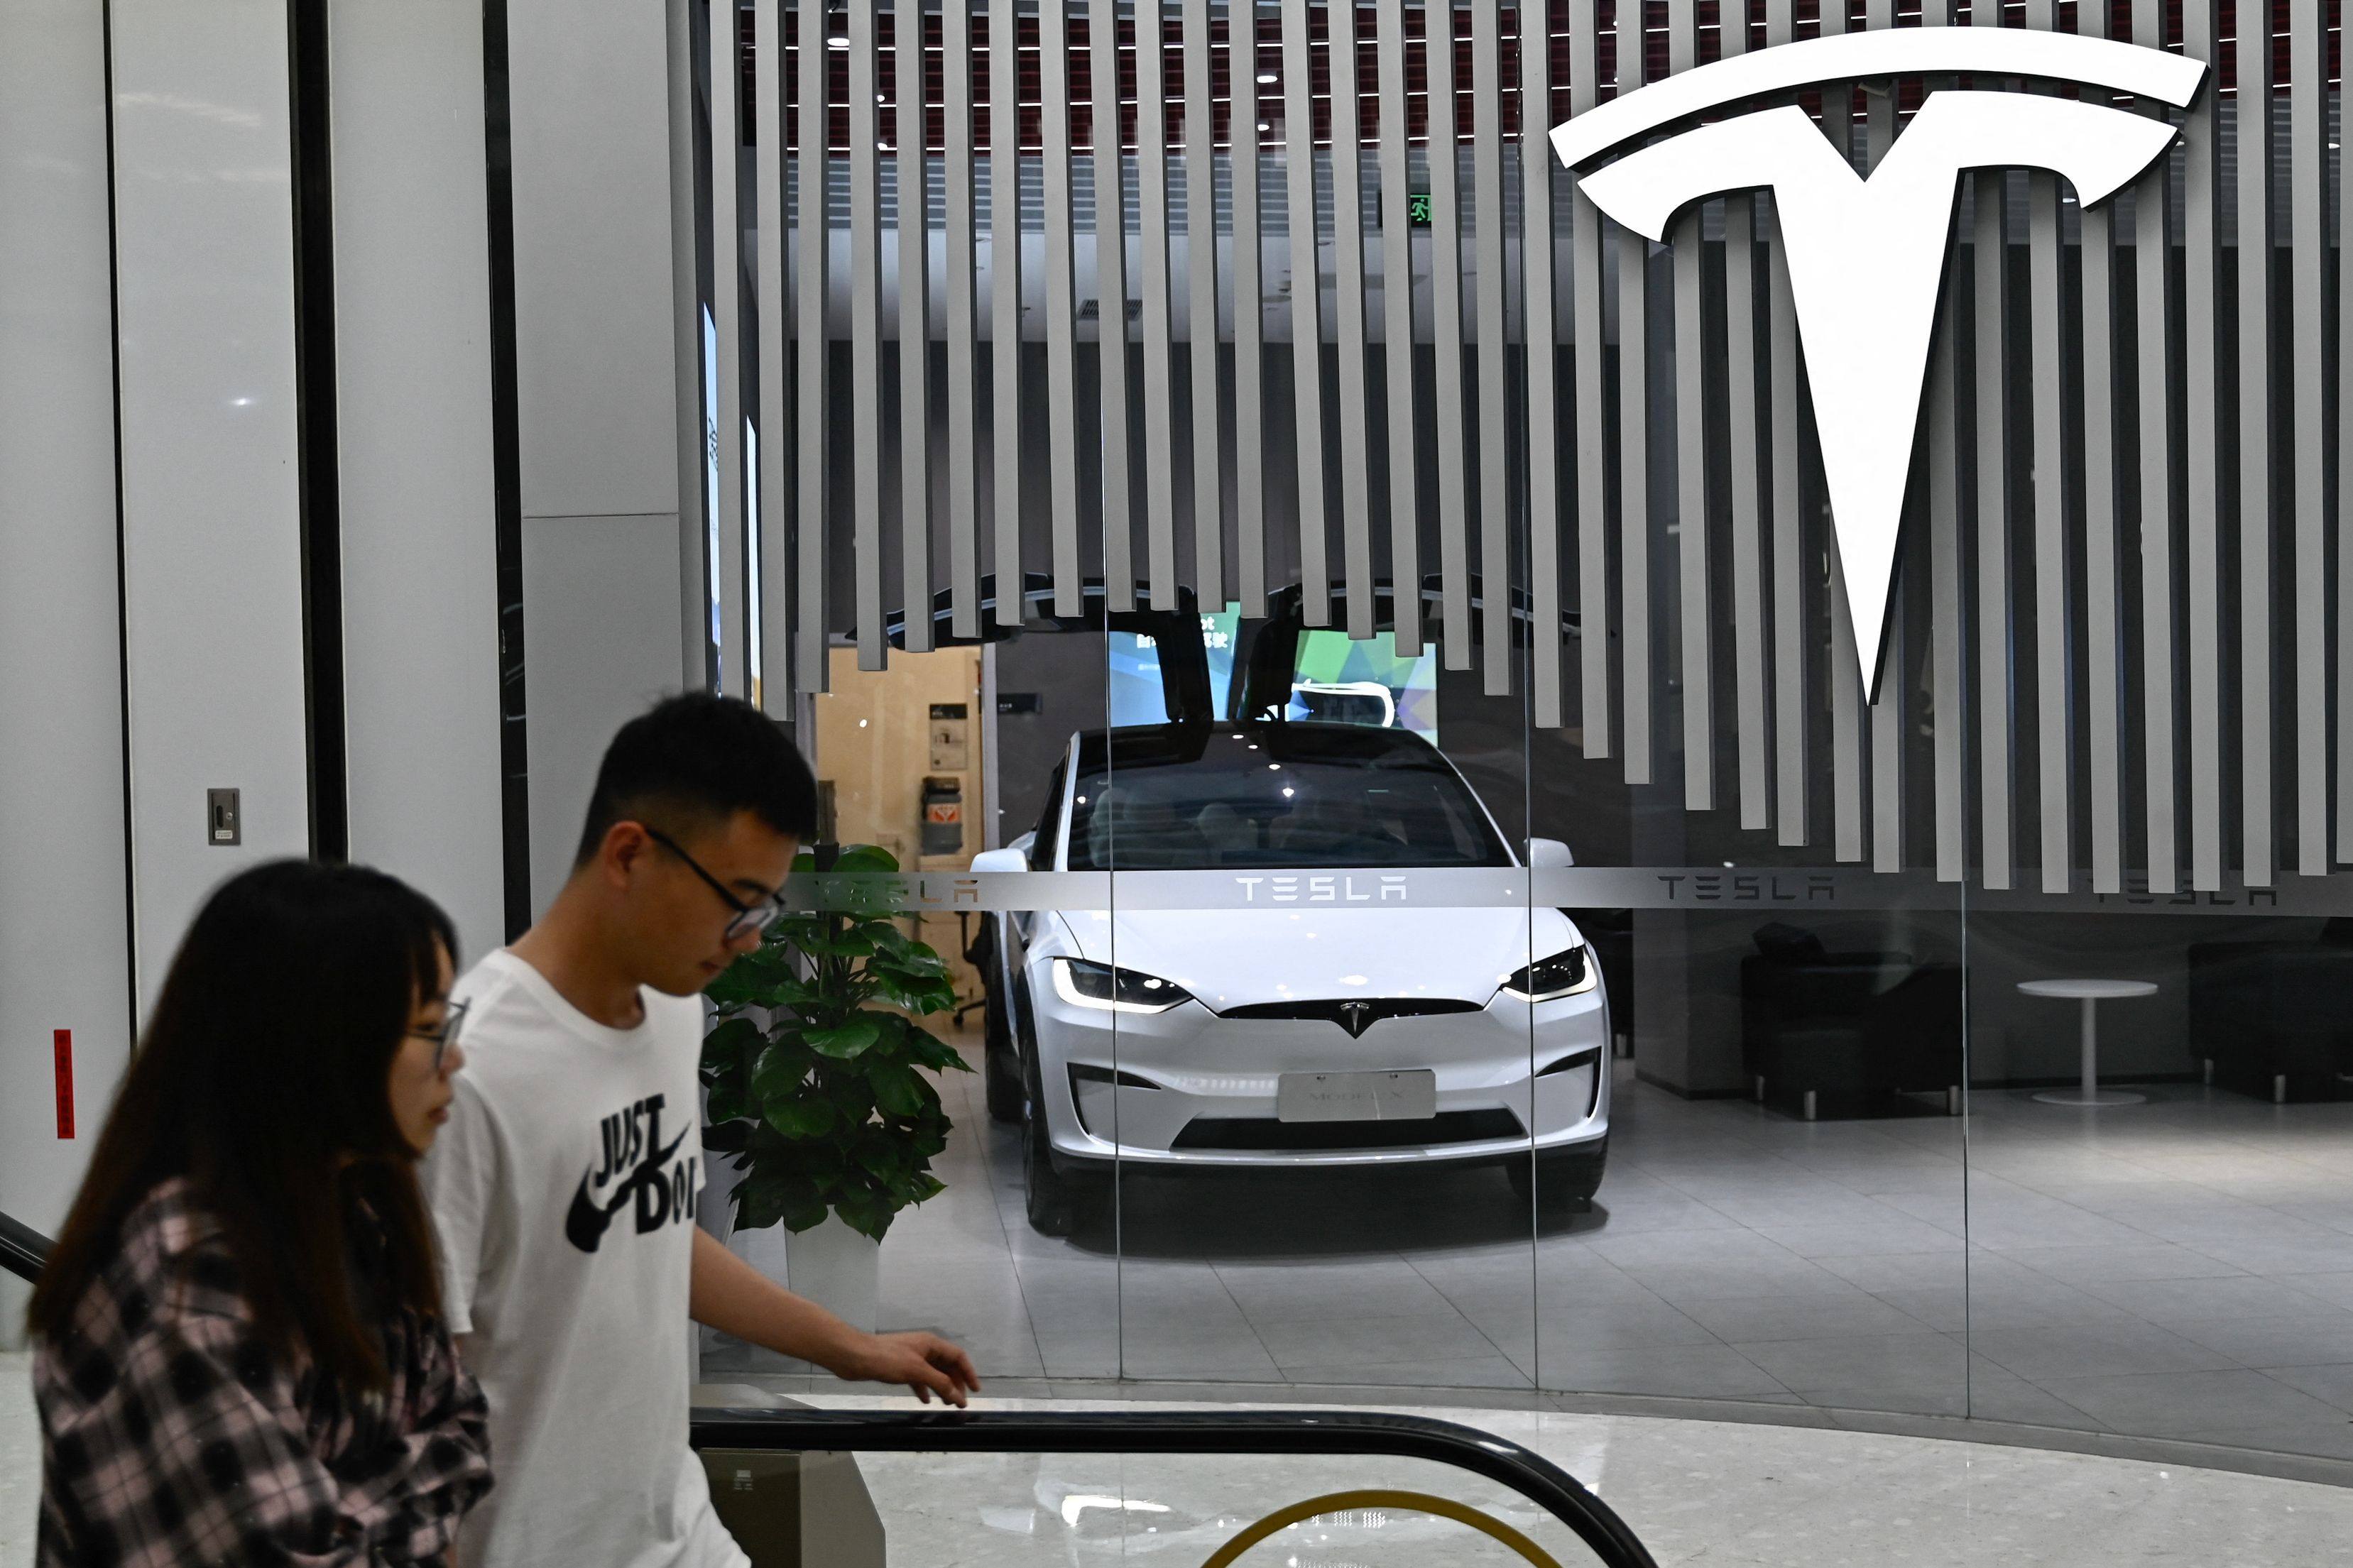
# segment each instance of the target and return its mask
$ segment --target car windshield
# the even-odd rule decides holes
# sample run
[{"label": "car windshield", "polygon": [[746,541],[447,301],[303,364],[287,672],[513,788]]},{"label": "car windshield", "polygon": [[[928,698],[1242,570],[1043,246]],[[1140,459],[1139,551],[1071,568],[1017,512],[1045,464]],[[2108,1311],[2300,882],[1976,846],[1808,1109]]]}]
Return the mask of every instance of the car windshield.
[{"label": "car windshield", "polygon": [[1509,856],[1466,785],[1433,755],[1274,760],[1264,750],[1215,745],[1198,760],[1161,765],[1092,767],[1081,773],[1072,795],[1068,866],[1072,870],[1483,866],[1510,864]]}]

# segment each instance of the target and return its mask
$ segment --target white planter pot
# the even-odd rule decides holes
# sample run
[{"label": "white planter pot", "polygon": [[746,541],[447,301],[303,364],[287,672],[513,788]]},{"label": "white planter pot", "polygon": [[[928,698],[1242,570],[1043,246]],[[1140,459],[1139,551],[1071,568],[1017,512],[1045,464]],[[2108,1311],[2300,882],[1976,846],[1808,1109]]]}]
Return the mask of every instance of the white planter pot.
[{"label": "white planter pot", "polygon": [[880,1244],[830,1215],[819,1226],[795,1235],[777,1227],[771,1233],[782,1240],[784,1269],[782,1279],[787,1289],[826,1308],[855,1328],[872,1332],[878,1321]]}]

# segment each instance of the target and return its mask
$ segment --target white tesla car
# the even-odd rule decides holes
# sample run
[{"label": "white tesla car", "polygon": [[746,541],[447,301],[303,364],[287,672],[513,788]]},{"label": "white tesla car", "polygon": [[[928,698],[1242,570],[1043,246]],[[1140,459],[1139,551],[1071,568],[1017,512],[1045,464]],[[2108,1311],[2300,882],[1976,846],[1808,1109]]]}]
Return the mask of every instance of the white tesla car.
[{"label": "white tesla car", "polygon": [[[1209,872],[1188,908],[1066,909],[994,914],[973,952],[988,982],[987,1081],[991,1113],[1022,1124],[1029,1220],[1041,1233],[1066,1235],[1109,1202],[1111,1166],[1328,1166],[1458,1162],[1501,1165],[1522,1199],[1585,1207],[1602,1178],[1609,1123],[1608,1007],[1597,958],[1570,918],[1554,908],[1446,906],[1416,871],[1522,863],[1462,776],[1427,741],[1409,731],[1344,724],[1271,722],[1143,727],[1073,736],[1034,833],[973,860],[976,871]],[[1540,838],[1528,847],[1535,864],[1567,864],[1567,846]]]}]

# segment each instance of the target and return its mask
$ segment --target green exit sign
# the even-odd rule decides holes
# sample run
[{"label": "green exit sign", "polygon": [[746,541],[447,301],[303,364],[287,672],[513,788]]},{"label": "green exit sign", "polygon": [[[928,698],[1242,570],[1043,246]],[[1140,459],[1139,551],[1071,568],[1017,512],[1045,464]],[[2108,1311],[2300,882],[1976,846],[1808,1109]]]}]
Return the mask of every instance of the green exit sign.
[{"label": "green exit sign", "polygon": [[1435,207],[1433,195],[1427,191],[1409,192],[1407,198],[1407,209],[1409,226],[1430,227],[1435,222]]}]

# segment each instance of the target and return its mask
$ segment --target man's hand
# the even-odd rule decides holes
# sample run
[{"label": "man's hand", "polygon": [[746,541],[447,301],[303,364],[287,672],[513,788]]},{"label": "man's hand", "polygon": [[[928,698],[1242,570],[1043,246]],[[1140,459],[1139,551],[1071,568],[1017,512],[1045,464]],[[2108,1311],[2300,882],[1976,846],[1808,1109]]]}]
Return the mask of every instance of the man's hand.
[{"label": "man's hand", "polygon": [[783,1289],[698,1226],[694,1237],[690,1310],[694,1320],[752,1343],[820,1365],[843,1379],[902,1384],[927,1404],[934,1394],[960,1408],[980,1384],[966,1352],[940,1336],[921,1331],[876,1335],[855,1329],[818,1305]]},{"label": "man's hand", "polygon": [[839,1357],[825,1363],[837,1376],[850,1381],[868,1381],[905,1385],[927,1405],[935,1393],[944,1402],[963,1408],[969,1393],[979,1391],[979,1380],[966,1352],[954,1343],[926,1331],[860,1335],[845,1346]]}]

